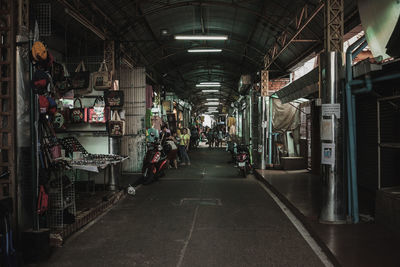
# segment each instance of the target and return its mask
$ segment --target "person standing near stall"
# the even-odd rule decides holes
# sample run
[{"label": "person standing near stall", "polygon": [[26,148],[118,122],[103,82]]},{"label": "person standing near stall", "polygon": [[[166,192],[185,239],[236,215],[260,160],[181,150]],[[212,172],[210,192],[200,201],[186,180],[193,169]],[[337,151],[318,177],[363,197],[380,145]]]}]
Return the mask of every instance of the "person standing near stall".
[{"label": "person standing near stall", "polygon": [[189,147],[190,141],[190,137],[187,132],[187,130],[188,129],[184,128],[180,137],[180,140],[179,151],[181,155],[182,165],[191,165],[190,160],[190,159],[187,152]]}]

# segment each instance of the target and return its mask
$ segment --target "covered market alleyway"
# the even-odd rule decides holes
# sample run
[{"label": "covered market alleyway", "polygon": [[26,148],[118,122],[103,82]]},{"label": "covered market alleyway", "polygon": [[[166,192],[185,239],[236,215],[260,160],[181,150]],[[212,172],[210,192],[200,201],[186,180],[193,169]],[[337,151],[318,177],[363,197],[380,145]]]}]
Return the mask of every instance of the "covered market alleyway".
[{"label": "covered market alleyway", "polygon": [[55,251],[49,261],[39,266],[324,266],[321,260],[284,213],[258,182],[250,175],[245,179],[240,177],[233,165],[228,163],[230,155],[222,149],[202,148],[191,152],[192,166],[168,171],[166,176],[153,185],[140,187],[135,196],[128,196],[105,215],[92,225],[69,239],[62,249]]}]

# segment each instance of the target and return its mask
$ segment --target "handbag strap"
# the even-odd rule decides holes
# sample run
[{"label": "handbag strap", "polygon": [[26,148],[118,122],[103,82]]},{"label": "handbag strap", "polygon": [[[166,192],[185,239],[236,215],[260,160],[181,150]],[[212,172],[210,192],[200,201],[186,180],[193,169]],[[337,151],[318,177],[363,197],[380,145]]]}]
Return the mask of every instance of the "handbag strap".
[{"label": "handbag strap", "polygon": [[70,75],[66,66],[64,63],[61,63],[61,64],[63,68],[64,73],[64,77],[69,77]]},{"label": "handbag strap", "polygon": [[104,70],[107,71],[108,71],[108,68],[106,63],[104,59],[103,61],[100,65],[98,72],[99,72],[103,71],[103,66],[104,68]]},{"label": "handbag strap", "polygon": [[[99,106],[103,107],[105,106],[105,102],[103,97],[102,96],[98,96],[95,100],[94,102],[94,106]],[[100,104],[102,105],[99,105]]]},{"label": "handbag strap", "polygon": [[116,115],[116,119],[117,121],[121,121],[121,119],[118,112],[119,111],[115,111]]},{"label": "handbag strap", "polygon": [[117,110],[113,111],[112,112],[112,116],[111,120],[114,121],[121,121],[121,119],[119,115]]},{"label": "handbag strap", "polygon": [[86,70],[83,60],[82,60],[77,67],[75,71],[75,72],[86,71]]},{"label": "handbag strap", "polygon": [[74,109],[75,107],[75,103],[78,101],[80,105],[80,108],[82,108],[82,103],[80,98],[76,98],[74,101]]}]

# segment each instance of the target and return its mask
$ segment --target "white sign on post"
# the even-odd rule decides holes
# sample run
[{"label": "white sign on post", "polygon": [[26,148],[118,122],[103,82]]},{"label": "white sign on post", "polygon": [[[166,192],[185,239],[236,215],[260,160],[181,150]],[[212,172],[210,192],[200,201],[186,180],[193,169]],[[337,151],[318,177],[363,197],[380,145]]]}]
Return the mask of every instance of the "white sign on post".
[{"label": "white sign on post", "polygon": [[328,116],[335,115],[338,120],[341,116],[340,115],[340,104],[336,103],[337,104],[322,104],[322,116]]},{"label": "white sign on post", "polygon": [[322,143],[322,148],[321,163],[324,164],[334,166],[335,164],[335,145],[331,143]]}]

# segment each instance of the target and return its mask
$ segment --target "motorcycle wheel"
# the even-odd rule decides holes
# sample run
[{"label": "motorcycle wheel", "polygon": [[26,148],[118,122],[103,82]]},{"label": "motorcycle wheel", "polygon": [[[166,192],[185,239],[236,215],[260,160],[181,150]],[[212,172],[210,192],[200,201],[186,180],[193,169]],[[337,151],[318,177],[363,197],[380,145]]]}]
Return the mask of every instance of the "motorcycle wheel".
[{"label": "motorcycle wheel", "polygon": [[143,176],[143,185],[147,185],[152,183],[154,180],[154,174],[151,167],[153,166],[148,166],[150,167],[147,167]]},{"label": "motorcycle wheel", "polygon": [[241,173],[244,178],[248,177],[247,176],[247,168],[245,167],[241,169]]}]

